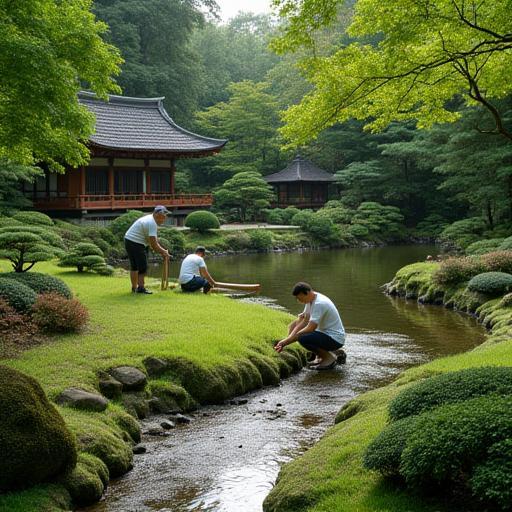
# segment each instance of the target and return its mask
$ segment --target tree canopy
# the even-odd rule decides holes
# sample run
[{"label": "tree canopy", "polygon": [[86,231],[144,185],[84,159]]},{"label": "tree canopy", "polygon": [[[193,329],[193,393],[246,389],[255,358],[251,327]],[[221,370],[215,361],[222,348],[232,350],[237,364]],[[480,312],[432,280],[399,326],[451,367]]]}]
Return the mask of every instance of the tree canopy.
[{"label": "tree canopy", "polygon": [[[305,61],[303,68],[314,89],[285,113],[284,135],[295,144],[305,143],[325,128],[352,118],[368,121],[367,128],[380,131],[393,121],[416,120],[419,127],[426,128],[441,122],[452,122],[461,117],[450,102],[461,94],[468,105],[481,104],[491,114],[494,124],[490,131],[512,139],[512,135],[494,101],[503,98],[512,92],[510,73],[512,66],[512,20],[509,1],[467,2],[463,0],[358,0],[348,34],[357,40],[340,47],[327,56],[312,56]],[[289,23],[285,33],[273,46],[280,52],[294,51],[303,46],[314,47],[314,32],[337,19],[337,12],[344,0],[273,0]]]}]

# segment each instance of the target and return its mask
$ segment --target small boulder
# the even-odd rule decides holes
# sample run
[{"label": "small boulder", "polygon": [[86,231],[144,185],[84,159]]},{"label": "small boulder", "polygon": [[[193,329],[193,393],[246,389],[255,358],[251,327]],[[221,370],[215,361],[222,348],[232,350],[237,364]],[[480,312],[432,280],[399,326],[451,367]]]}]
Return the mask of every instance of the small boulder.
[{"label": "small boulder", "polygon": [[108,398],[113,399],[120,398],[123,388],[123,384],[108,374],[101,374],[99,382],[99,388],[102,394]]},{"label": "small boulder", "polygon": [[191,423],[192,419],[189,417],[179,413],[178,414],[172,415],[169,419],[174,422],[178,424],[187,424]]},{"label": "small boulder", "polygon": [[149,376],[153,377],[162,375],[166,371],[169,369],[169,363],[162,359],[154,357],[147,357],[143,362]]},{"label": "small boulder", "polygon": [[67,388],[58,395],[55,400],[57,404],[83,410],[99,412],[103,411],[107,408],[109,401],[104,397],[98,394],[93,393],[77,388]]},{"label": "small boulder", "polygon": [[142,454],[146,453],[147,449],[145,445],[141,444],[137,444],[132,448],[133,454],[139,455],[137,454]]},{"label": "small boulder", "polygon": [[166,430],[174,429],[176,426],[174,422],[169,420],[165,420],[160,423],[160,425],[161,427]]},{"label": "small boulder", "polygon": [[143,389],[147,383],[147,378],[145,374],[140,370],[134,367],[126,366],[114,368],[110,371],[110,375],[113,377],[123,385],[123,391],[138,391]]}]

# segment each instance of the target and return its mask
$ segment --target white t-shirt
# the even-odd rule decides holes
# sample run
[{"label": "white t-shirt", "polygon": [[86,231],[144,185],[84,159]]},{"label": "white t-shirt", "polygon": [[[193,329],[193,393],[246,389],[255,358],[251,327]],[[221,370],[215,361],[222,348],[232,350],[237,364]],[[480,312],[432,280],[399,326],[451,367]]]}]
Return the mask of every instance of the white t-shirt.
[{"label": "white t-shirt", "polygon": [[149,214],[140,218],[135,221],[125,234],[125,238],[133,242],[149,246],[149,236],[157,237],[158,226],[153,216],[153,214]]},{"label": "white t-shirt", "polygon": [[196,276],[200,276],[200,268],[207,268],[204,259],[200,256],[196,254],[191,254],[185,257],[181,265],[179,279],[178,279],[180,284],[185,284],[192,280]]},{"label": "white t-shirt", "polygon": [[329,336],[340,343],[344,345],[345,337],[345,331],[338,310],[331,300],[326,296],[316,291],[316,296],[313,302],[305,305],[303,313],[309,316],[309,320],[317,324],[317,330]]}]

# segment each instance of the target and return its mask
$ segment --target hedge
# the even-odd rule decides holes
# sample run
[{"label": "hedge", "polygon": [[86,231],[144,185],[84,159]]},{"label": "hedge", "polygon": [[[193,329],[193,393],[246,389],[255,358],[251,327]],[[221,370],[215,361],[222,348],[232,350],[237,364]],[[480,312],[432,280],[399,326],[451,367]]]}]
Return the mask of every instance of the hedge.
[{"label": "hedge", "polygon": [[72,298],[72,293],[68,286],[60,279],[51,275],[33,272],[28,272],[18,273],[12,272],[10,273],[1,274],[1,277],[15,280],[27,286],[37,293],[37,294],[53,292],[67,298]]},{"label": "hedge", "polygon": [[512,275],[504,272],[485,272],[475,276],[468,282],[468,289],[471,291],[491,295],[500,295],[512,290]]},{"label": "hedge", "polygon": [[37,297],[36,293],[27,285],[12,279],[3,277],[3,273],[0,277],[0,297],[4,298],[13,308],[20,312],[24,312],[29,311],[35,302]]}]

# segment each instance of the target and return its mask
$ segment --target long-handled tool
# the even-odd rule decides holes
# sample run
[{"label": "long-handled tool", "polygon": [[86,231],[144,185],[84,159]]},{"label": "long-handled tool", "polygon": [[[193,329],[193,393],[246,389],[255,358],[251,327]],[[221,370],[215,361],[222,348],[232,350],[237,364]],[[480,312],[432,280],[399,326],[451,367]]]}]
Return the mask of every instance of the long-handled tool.
[{"label": "long-handled tool", "polygon": [[234,283],[216,282],[215,288],[220,288],[233,290],[237,290],[251,292],[258,292],[261,288],[260,284],[244,284]]},{"label": "long-handled tool", "polygon": [[168,289],[169,281],[169,258],[165,257],[163,261],[162,270],[161,290],[166,290]]}]

